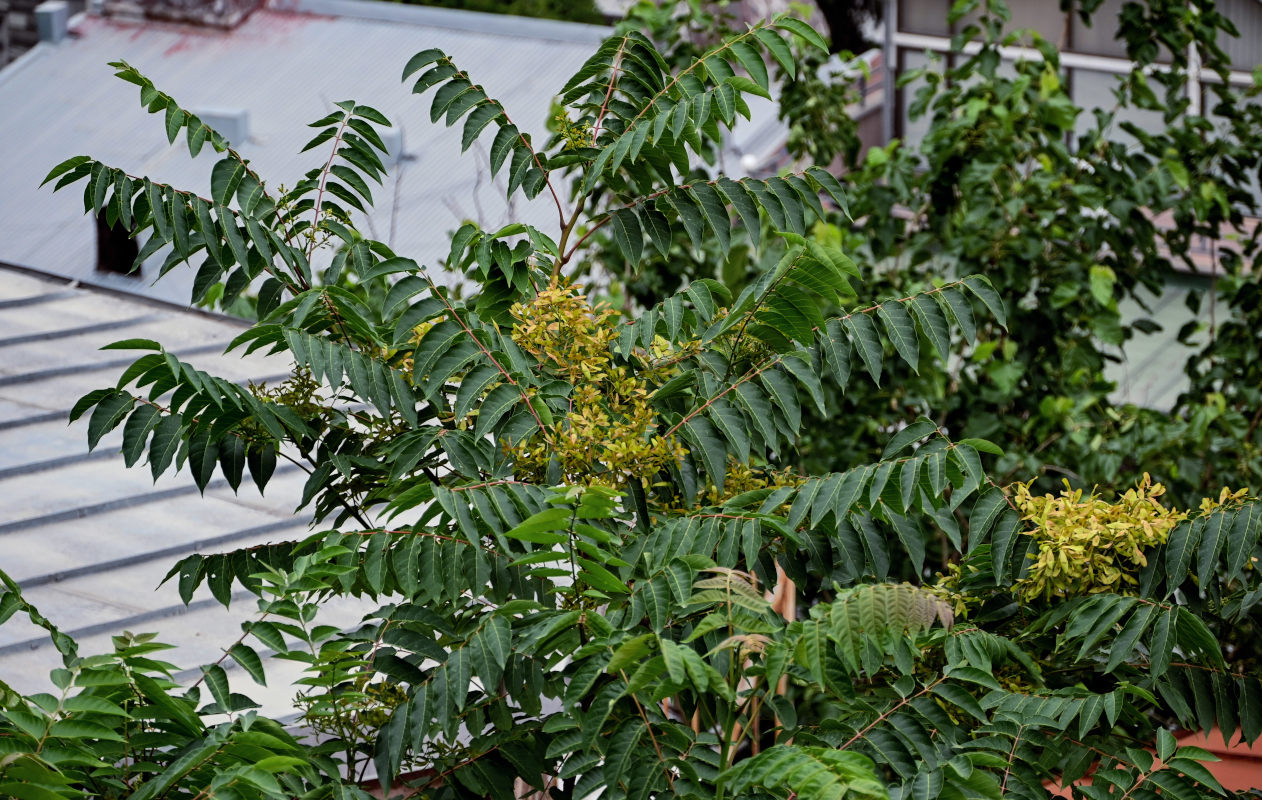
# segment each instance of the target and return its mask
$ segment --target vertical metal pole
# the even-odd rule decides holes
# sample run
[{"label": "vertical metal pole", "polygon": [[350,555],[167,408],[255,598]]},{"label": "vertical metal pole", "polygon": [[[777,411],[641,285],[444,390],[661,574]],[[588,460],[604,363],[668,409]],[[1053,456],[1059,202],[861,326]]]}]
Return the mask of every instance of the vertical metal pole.
[{"label": "vertical metal pole", "polygon": [[888,144],[894,137],[896,92],[895,93],[896,72],[895,68],[897,55],[894,34],[898,24],[898,0],[885,0],[884,21],[883,65],[882,132],[884,143]]},{"label": "vertical metal pole", "polygon": [[1188,112],[1193,115],[1203,115],[1203,102],[1201,80],[1202,65],[1199,51],[1194,42],[1189,44],[1187,57],[1188,63],[1188,69],[1186,91],[1189,102]]}]

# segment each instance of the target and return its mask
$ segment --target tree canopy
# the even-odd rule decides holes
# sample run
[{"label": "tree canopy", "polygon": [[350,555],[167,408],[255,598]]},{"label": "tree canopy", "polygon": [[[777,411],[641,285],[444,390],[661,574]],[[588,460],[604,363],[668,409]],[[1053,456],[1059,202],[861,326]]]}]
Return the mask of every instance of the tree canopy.
[{"label": "tree canopy", "polygon": [[[1201,750],[1177,744],[1174,726],[1262,736],[1262,681],[1254,651],[1262,506],[1248,490],[1216,489],[1195,508],[1165,507],[1162,486],[1143,474],[1114,498],[1070,487],[1058,495],[991,477],[1002,447],[925,416],[880,429],[880,453],[837,470],[803,467],[802,440],[812,413],[845,432],[872,428],[849,404],[871,389],[946,368],[964,347],[982,371],[1001,358],[1022,307],[1048,302],[1036,287],[1003,297],[991,261],[887,293],[860,248],[819,235],[873,201],[818,165],[767,177],[731,177],[697,168],[756,95],[769,96],[775,68],[796,75],[795,49],[828,50],[824,39],[796,17],[780,16],[727,36],[696,58],[675,60],[635,29],[616,32],[558,92],[564,124],[539,145],[443,51],[422,50],[403,67],[403,79],[429,100],[432,121],[461,129],[462,149],[488,139],[489,173],[506,175],[506,191],[555,205],[556,228],[460,226],[445,264],[425,266],[362,235],[352,224],[383,175],[382,112],[347,100],[313,125],[313,169],[290,189],[274,190],[226,140],[125,62],[112,65],[193,154],[208,146],[219,155],[207,190],[176,189],[78,155],[49,172],[57,189],[83,183],[85,207],[148,237],[141,257],[167,250],[167,268],[197,268],[199,293],[221,283],[223,301],[256,290],[258,318],[228,349],[290,358],[294,373],[278,387],[241,386],[192,366],[155,341],[130,339],[109,346],[138,353],[116,382],[82,397],[71,416],[87,418],[90,446],[120,427],[125,458],[155,474],[184,468],[201,488],[218,472],[242,492],[266,486],[279,459],[309,471],[301,502],[322,529],[303,540],[183,559],[169,573],[186,598],[203,585],[225,604],[238,587],[257,596],[258,614],[190,686],[179,683],[150,636],[121,634],[112,653],[84,655],[5,578],[0,620],[20,613],[48,629],[64,661],[46,694],[4,693],[0,716],[0,793],[20,798],[362,798],[365,775],[436,798],[544,797],[819,798],[1042,798],[1053,784],[1091,800],[1223,796]],[[730,281],[696,274],[655,303],[614,305],[580,279],[598,256],[650,266],[683,243],[701,253],[746,248],[759,268]],[[302,664],[296,728],[262,716],[229,679],[229,664],[263,684],[272,658]],[[378,607],[350,630],[321,623],[321,603],[339,595],[366,598]],[[439,268],[464,276],[458,291],[436,279]],[[1056,53],[1020,74],[1047,75]]]}]

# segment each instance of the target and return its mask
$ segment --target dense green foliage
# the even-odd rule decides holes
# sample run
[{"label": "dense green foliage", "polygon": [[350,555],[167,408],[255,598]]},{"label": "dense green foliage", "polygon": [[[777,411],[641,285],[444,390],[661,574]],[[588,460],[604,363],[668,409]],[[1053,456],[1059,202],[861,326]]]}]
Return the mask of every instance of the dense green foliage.
[{"label": "dense green foliage", "polygon": [[[1244,214],[1259,211],[1249,182],[1257,178],[1262,126],[1257,84],[1243,91],[1229,86],[1217,34],[1234,29],[1210,4],[1153,3],[1097,25],[1118,25],[1135,68],[1117,79],[1117,107],[1091,117],[1071,101],[1053,46],[1032,37],[1043,59],[1018,62],[1012,73],[1000,72],[999,46],[1032,38],[1004,30],[1005,11],[998,4],[961,38],[979,40],[982,49],[939,73],[905,76],[915,112],[924,113],[930,124],[919,153],[898,145],[870,154],[848,183],[853,213],[865,223],[842,235],[848,249],[862,248],[894,268],[887,273],[890,289],[905,292],[946,271],[983,270],[1014,311],[1007,333],[977,351],[960,351],[964,361],[957,370],[909,374],[884,399],[907,415],[927,413],[957,435],[989,436],[1004,441],[1010,454],[999,468],[1013,478],[1049,469],[1050,486],[1066,474],[1081,485],[1116,485],[1118,477],[1150,470],[1188,503],[1214,482],[1259,486],[1262,473],[1235,459],[1235,443],[1201,447],[1181,422],[1199,411],[1222,386],[1199,378],[1176,417],[1111,406],[1104,368],[1130,340],[1154,331],[1154,321],[1123,319],[1120,301],[1159,295],[1180,270],[1192,268],[1198,237],[1233,241],[1216,248],[1220,266],[1237,274],[1256,256],[1256,232],[1244,223]],[[1185,95],[1190,46],[1197,52],[1204,73],[1220,82],[1207,84],[1199,114]],[[860,458],[880,440],[873,430],[856,437],[852,457]],[[1138,109],[1161,121],[1141,125],[1121,120]],[[1153,61],[1173,52],[1171,70],[1148,70]]]},{"label": "dense green foliage", "polygon": [[[1262,674],[1247,647],[1261,599],[1262,502],[1228,492],[1188,513],[1163,509],[1148,482],[1115,504],[1093,497],[1043,498],[994,485],[986,464],[1003,452],[985,439],[957,437],[927,416],[881,431],[881,453],[837,471],[798,469],[799,444],[809,413],[865,427],[846,400],[948,359],[961,343],[974,353],[1008,335],[1006,304],[985,276],[927,278],[914,292],[872,295],[873,272],[811,232],[855,201],[826,169],[738,180],[693,169],[771,80],[770,65],[794,71],[793,46],[827,47],[805,23],[782,16],[727,38],[697,59],[675,64],[635,31],[613,35],[560,91],[566,124],[540,147],[442,51],[423,50],[404,67],[404,78],[430,97],[432,120],[461,128],[463,147],[488,137],[491,173],[507,172],[507,191],[556,205],[557,229],[460,227],[445,266],[465,278],[459,293],[437,283],[430,269],[356,232],[351,222],[381,176],[380,112],[348,101],[316,124],[317,167],[290,190],[275,194],[231,146],[125,63],[114,65],[175,138],[219,152],[207,196],[158,184],[79,155],[49,173],[58,188],[83,182],[85,206],[150,237],[146,255],[169,246],[168,268],[196,264],[198,297],[219,283],[226,299],[258,285],[258,320],[228,348],[292,360],[294,377],[277,388],[242,387],[185,363],[156,341],[126,340],[110,347],[140,352],[116,383],[81,398],[71,416],[87,418],[90,445],[119,427],[128,464],[146,459],[154,475],[182,466],[202,488],[214,473],[266,486],[280,458],[309,471],[302,501],[329,528],[300,541],[182,560],[170,574],[186,598],[203,584],[224,603],[238,587],[258,595],[258,614],[194,686],[178,686],[145,637],[120,636],[115,654],[83,656],[6,582],[0,620],[21,612],[48,628],[65,660],[48,694],[4,693],[0,717],[0,792],[20,798],[358,798],[365,769],[436,798],[503,798],[534,790],[554,798],[956,798],[1045,797],[1044,782],[1072,783],[1094,768],[1094,784],[1073,791],[1092,800],[1220,795],[1201,750],[1176,745],[1172,724],[1262,736]],[[628,263],[674,252],[683,234],[698,247],[754,252],[765,269],[729,282],[699,277],[643,310],[607,308],[574,281],[602,234]],[[267,676],[263,650],[302,665],[303,741],[261,716],[229,683],[228,662],[261,683]],[[320,623],[321,602],[352,594],[378,606],[350,631]],[[993,349],[973,361],[983,371],[1002,358]]]},{"label": "dense green foliage", "polygon": [[[779,73],[781,113],[790,128],[789,149],[808,164],[838,159],[848,166],[840,175],[854,220],[834,212],[811,235],[873,265],[869,290],[883,295],[913,293],[940,279],[980,271],[990,279],[1010,309],[1010,326],[975,347],[956,341],[949,367],[893,365],[882,387],[858,386],[837,400],[853,423],[839,429],[832,415],[809,415],[798,456],[810,470],[847,468],[879,455],[887,431],[927,414],[955,436],[982,436],[1005,442],[1006,457],[996,466],[1004,481],[1035,475],[1048,490],[1068,476],[1078,486],[1123,487],[1130,476],[1151,471],[1184,503],[1193,503],[1213,484],[1262,486],[1256,387],[1258,311],[1258,231],[1245,217],[1259,214],[1257,188],[1262,147],[1262,72],[1248,85],[1230,83],[1221,40],[1236,31],[1213,2],[1127,4],[1120,18],[1097,13],[1098,2],[1061,4],[1124,40],[1134,68],[1117,76],[1115,105],[1093,113],[1074,103],[1056,48],[1033,32],[1010,29],[1003,3],[961,2],[951,12],[960,29],[950,56],[902,77],[902,91],[928,132],[914,145],[897,141],[860,158],[856,131],[843,106],[855,98],[858,68],[822,77],[809,52],[795,51],[796,71]],[[1206,267],[1195,260],[1210,240],[1222,280],[1199,279],[1190,300],[1199,306],[1214,303],[1214,329],[1180,331],[1208,345],[1187,364],[1191,387],[1173,410],[1116,405],[1104,368],[1135,341],[1157,330],[1156,321],[1123,315],[1129,300],[1158,305],[1165,288]],[[765,253],[680,237],[667,258],[648,260],[627,278],[628,293],[643,300],[695,277],[719,277],[736,288],[766,269]],[[1192,50],[1205,87],[1197,109],[1186,95]],[[1016,45],[1031,47],[1038,56],[1006,65],[999,50]],[[618,254],[594,252],[599,269],[622,270]],[[1125,121],[1140,112],[1147,114],[1142,124]],[[669,32],[655,32],[661,42],[674,42]]]}]

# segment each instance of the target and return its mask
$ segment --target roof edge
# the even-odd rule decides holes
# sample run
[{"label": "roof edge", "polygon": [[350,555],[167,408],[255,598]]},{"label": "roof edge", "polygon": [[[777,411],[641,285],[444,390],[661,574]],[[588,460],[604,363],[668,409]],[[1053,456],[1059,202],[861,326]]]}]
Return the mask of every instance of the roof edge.
[{"label": "roof edge", "polygon": [[268,10],[408,24],[461,31],[480,34],[576,43],[598,43],[612,33],[611,27],[581,23],[415,5],[377,0],[268,0],[265,6]]},{"label": "roof edge", "polygon": [[81,288],[87,291],[105,294],[139,304],[176,312],[196,315],[222,322],[226,322],[241,325],[251,325],[251,321],[236,316],[194,307],[127,291],[91,281],[63,276],[36,268],[0,260],[0,272],[7,270],[71,288]]},{"label": "roof edge", "polygon": [[67,24],[70,35],[57,44],[40,41],[12,61],[7,64],[0,64],[0,85],[9,80],[26,65],[58,47],[67,44],[74,39],[78,29],[87,16],[87,12],[79,12],[69,17]]},{"label": "roof edge", "polygon": [[11,79],[27,65],[43,56],[49,49],[58,46],[43,42],[37,42],[36,44],[9,63],[0,67],[0,86]]}]

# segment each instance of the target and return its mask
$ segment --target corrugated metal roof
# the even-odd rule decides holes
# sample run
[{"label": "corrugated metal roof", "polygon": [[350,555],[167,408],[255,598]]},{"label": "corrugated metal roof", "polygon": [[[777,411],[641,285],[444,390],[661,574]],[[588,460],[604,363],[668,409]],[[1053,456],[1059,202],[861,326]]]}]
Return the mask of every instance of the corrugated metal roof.
[{"label": "corrugated metal roof", "polygon": [[[117,430],[89,454],[86,444],[86,419],[68,426],[68,411],[80,394],[115,383],[122,366],[139,355],[97,349],[120,338],[156,338],[185,359],[236,381],[275,379],[288,372],[288,363],[275,358],[223,356],[223,348],[244,326],[230,318],[184,310],[151,301],[80,288],[0,265],[0,420],[0,566],[21,583],[28,600],[81,643],[83,654],[109,651],[111,636],[127,629],[156,632],[179,648],[169,660],[189,668],[218,659],[240,634],[239,623],[256,611],[249,599],[225,609],[203,592],[186,608],[173,585],[157,586],[175,561],[193,552],[218,552],[305,536],[310,516],[293,514],[305,476],[299,469],[281,467],[263,497],[247,480],[236,495],[220,478],[201,496],[186,472],[152,481],[147,468],[126,469],[119,451]],[[45,633],[16,617],[0,626],[0,676],[17,690],[45,690],[48,670],[61,664]],[[359,616],[353,604],[332,609],[336,622],[352,625]],[[288,689],[279,687],[272,700],[281,710],[289,707]]]},{"label": "corrugated metal roof", "polygon": [[[193,161],[184,146],[167,144],[161,118],[148,115],[138,104],[136,87],[113,78],[107,62],[124,58],[190,110],[239,109],[249,114],[249,139],[235,144],[266,179],[291,184],[324,161],[321,152],[297,153],[313,132],[305,124],[327,114],[335,101],[353,99],[381,110],[402,130],[405,159],[376,193],[377,209],[361,228],[397,251],[433,265],[447,253],[447,234],[468,218],[494,228],[512,219],[534,223],[547,232],[556,227],[555,211],[546,195],[529,204],[519,196],[511,210],[503,200],[503,174],[495,187],[485,180],[486,144],[460,156],[460,128],[447,129],[429,122],[429,97],[416,98],[398,78],[409,56],[430,46],[444,49],[492,96],[502,100],[518,125],[542,140],[552,97],[610,31],[604,27],[357,0],[278,0],[229,33],[161,23],[126,23],[90,16],[80,18],[74,39],[39,46],[0,73],[0,260],[186,304],[193,270],[184,268],[158,284],[94,272],[95,226],[82,209],[81,191],[36,188],[51,166],[77,153],[182,188],[205,190],[215,157],[209,148]],[[772,102],[751,103],[755,120],[741,127],[730,143],[728,170],[741,175],[739,156],[784,136]]]}]

